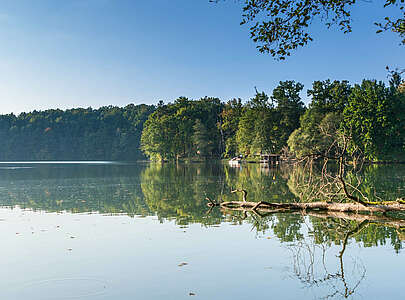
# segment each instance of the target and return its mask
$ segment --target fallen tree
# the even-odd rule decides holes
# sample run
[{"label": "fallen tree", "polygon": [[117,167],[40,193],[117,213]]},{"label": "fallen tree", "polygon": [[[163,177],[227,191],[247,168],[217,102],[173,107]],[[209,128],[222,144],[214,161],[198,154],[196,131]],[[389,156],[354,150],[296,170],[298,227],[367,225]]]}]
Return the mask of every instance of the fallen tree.
[{"label": "fallen tree", "polygon": [[342,203],[327,201],[320,201],[304,203],[278,203],[262,201],[256,202],[250,202],[246,200],[247,191],[243,190],[234,190],[230,193],[243,192],[243,201],[234,201],[218,202],[207,197],[208,205],[210,207],[219,207],[223,209],[227,209],[245,211],[253,211],[255,212],[260,211],[266,213],[301,211],[317,211],[338,212],[361,213],[380,213],[384,214],[388,212],[392,212],[405,211],[405,201],[400,199],[396,201],[389,201],[376,203],[372,202],[365,202],[365,201],[350,203]]},{"label": "fallen tree", "polygon": [[[405,199],[399,198],[393,201],[385,201],[376,194],[373,201],[361,191],[362,180],[357,175],[362,168],[363,164],[357,162],[364,162],[364,158],[361,152],[356,148],[349,154],[347,150],[351,137],[343,132],[336,136],[325,130],[325,134],[331,137],[330,145],[325,153],[314,153],[301,158],[296,164],[300,164],[305,163],[306,175],[302,176],[303,183],[297,185],[300,185],[299,197],[300,201],[291,203],[284,203],[263,201],[255,202],[247,201],[247,191],[242,189],[232,190],[231,193],[241,192],[243,196],[243,201],[232,201],[218,202],[207,197],[208,205],[211,209],[214,207],[220,207],[221,209],[247,212],[250,211],[257,214],[258,212],[267,214],[285,212],[300,212],[304,214],[318,213],[321,212],[327,215],[335,215],[339,213],[347,214],[334,217],[354,220],[352,215],[350,218],[348,214],[366,214],[370,215],[377,214],[373,221],[381,220],[385,222],[392,221],[392,218],[384,219],[385,215],[390,212],[405,212]],[[321,173],[318,179],[315,179],[314,170],[314,161],[324,160],[321,169]],[[347,179],[347,175],[346,168],[350,168],[355,181]],[[405,220],[394,221],[397,227],[405,227]],[[331,160],[336,168],[333,172],[328,171],[328,167]],[[357,222],[366,220],[363,218]]]}]

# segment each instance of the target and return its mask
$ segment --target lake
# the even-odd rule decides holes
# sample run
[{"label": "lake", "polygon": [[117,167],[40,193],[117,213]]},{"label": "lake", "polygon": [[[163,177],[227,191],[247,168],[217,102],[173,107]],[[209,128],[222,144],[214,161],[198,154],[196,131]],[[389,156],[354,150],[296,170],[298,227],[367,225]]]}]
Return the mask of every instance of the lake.
[{"label": "lake", "polygon": [[[218,200],[240,200],[243,196],[230,193],[231,189],[246,189],[248,201],[296,202],[302,194],[296,180],[296,172],[292,167],[282,166],[276,169],[265,169],[255,164],[234,168],[222,163],[192,164],[134,164],[103,162],[79,162],[59,163],[12,162],[0,164],[0,273],[0,299],[195,299],[404,299],[405,295],[401,283],[405,274],[405,259],[403,251],[405,230],[395,222],[404,218],[397,214],[392,222],[357,220],[353,217],[344,218],[296,213],[280,213],[264,216],[248,212],[222,211],[218,208],[208,209],[206,197]],[[405,195],[405,165],[367,166],[360,176],[364,184],[360,187],[365,195],[392,200]]]}]

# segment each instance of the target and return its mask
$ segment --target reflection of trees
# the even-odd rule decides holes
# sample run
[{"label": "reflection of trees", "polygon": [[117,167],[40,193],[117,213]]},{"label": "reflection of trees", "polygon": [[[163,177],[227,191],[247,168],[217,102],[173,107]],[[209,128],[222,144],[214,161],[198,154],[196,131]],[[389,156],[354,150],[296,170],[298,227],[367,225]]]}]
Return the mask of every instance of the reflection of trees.
[{"label": "reflection of trees", "polygon": [[[380,201],[383,199],[384,201],[395,200],[404,196],[405,184],[405,165],[378,165],[374,164],[372,165],[365,166],[364,171],[360,173],[356,173],[352,172],[348,174],[348,179],[352,182],[362,181],[359,187],[360,192],[372,201]],[[396,171],[392,171],[394,167]]]},{"label": "reflection of trees", "polygon": [[25,208],[55,212],[59,211],[80,212],[96,212],[112,214],[119,213],[125,213],[131,216],[138,215],[149,215],[150,213],[143,201],[143,196],[139,184],[139,167],[130,166],[126,167],[120,166],[94,166],[90,167],[80,166],[70,167],[39,167],[27,170],[21,174],[14,173],[3,174],[0,185],[8,187],[0,191],[0,205],[5,206],[18,206]]},{"label": "reflection of trees", "polygon": [[[293,277],[296,278],[306,287],[315,289],[322,293],[326,294],[323,299],[338,297],[348,298],[354,293],[365,277],[366,273],[366,268],[361,262],[359,258],[355,258],[349,264],[345,264],[344,259],[348,246],[352,240],[366,247],[385,245],[388,239],[396,251],[402,248],[403,230],[405,227],[405,221],[401,219],[395,219],[391,217],[364,215],[341,213],[335,213],[334,217],[324,213],[311,212],[306,220],[311,222],[305,222],[309,238],[299,240],[288,248],[292,251],[293,257]],[[333,259],[338,258],[331,269],[330,260]],[[340,248],[338,252],[333,253],[337,245]],[[331,251],[333,255],[329,255]]]},{"label": "reflection of trees", "polygon": [[291,191],[300,201],[305,202],[333,200],[341,202],[346,198],[341,188],[340,182],[334,180],[330,180],[331,177],[336,178],[336,173],[335,166],[331,164],[328,166],[330,170],[325,170],[322,165],[308,163],[304,165],[297,164],[292,170],[288,182],[288,186]]},{"label": "reflection of trees", "polygon": [[[264,213],[252,210],[244,210],[239,208],[234,210],[230,209],[224,209],[228,219],[238,223],[244,221],[252,224],[252,229],[262,236],[270,231],[283,242],[287,244],[292,254],[292,276],[300,281],[304,287],[312,289],[316,294],[323,294],[322,299],[337,298],[348,298],[355,293],[366,275],[366,268],[358,257],[349,262],[345,261],[345,255],[349,250],[348,245],[353,241],[364,247],[383,245],[390,241],[395,251],[401,249],[401,239],[404,235],[405,220],[385,216],[354,214],[339,212],[331,214],[323,212],[309,212],[283,213],[279,211]],[[334,250],[338,247],[338,251]]]},{"label": "reflection of trees", "polygon": [[[160,220],[168,218],[175,218],[178,224],[184,225],[189,223],[198,222],[204,224],[215,224],[219,223],[221,219],[221,215],[218,211],[208,215],[206,213],[206,203],[204,199],[207,193],[215,195],[215,197],[220,197],[223,187],[219,178],[224,178],[221,175],[222,169],[221,165],[207,164],[173,165],[175,164],[152,164],[141,173],[141,187],[145,198],[145,202],[151,211],[157,214]],[[214,174],[217,176],[206,176],[209,174]]]},{"label": "reflection of trees", "polygon": [[[240,169],[231,168],[228,166],[224,166],[226,181],[229,189],[242,189],[247,191],[249,195],[249,199],[252,201],[258,201],[263,200],[277,202],[293,202],[296,198],[290,191],[286,183],[287,183],[286,179],[288,176],[289,169],[287,165],[282,168],[263,168],[257,164],[252,164],[244,166]],[[235,200],[236,195],[228,195],[223,199],[227,201],[231,200]]]},{"label": "reflection of trees", "polygon": [[[275,169],[262,170],[259,165],[250,165],[241,169],[230,168],[227,164],[209,164],[152,164],[141,173],[141,185],[145,200],[150,210],[157,214],[161,221],[166,218],[175,218],[179,224],[186,224],[192,222],[199,222],[205,224],[216,224],[223,218],[217,209],[206,215],[206,204],[205,197],[226,201],[228,199],[232,199],[239,196],[230,193],[231,189],[243,186],[252,198],[261,199],[268,197],[280,202],[293,201],[294,196],[290,193],[286,184],[285,175],[282,171]],[[251,222],[258,232],[267,228],[268,224],[261,219],[250,216],[245,218],[247,222]],[[225,221],[240,223],[242,218],[227,215]]]},{"label": "reflection of trees", "polygon": [[[357,289],[366,276],[366,267],[362,264],[360,259],[355,257],[349,264],[345,264],[345,254],[347,251],[347,245],[353,240],[359,241],[371,233],[378,232],[381,226],[366,218],[361,221],[357,221],[338,218],[319,218],[311,217],[312,221],[312,226],[308,226],[309,233],[312,238],[301,240],[288,248],[292,251],[293,263],[293,272],[292,276],[297,279],[306,287],[317,291],[316,294],[324,294],[320,299],[339,298],[348,298],[355,293]],[[387,227],[399,225],[387,220]],[[337,252],[334,249],[332,242],[340,246]]]},{"label": "reflection of trees", "polygon": [[[270,230],[283,242],[295,242],[303,239],[302,224],[306,218],[300,213],[273,213],[266,216],[259,213],[237,211],[224,213],[215,208],[208,215],[205,197],[224,201],[235,200],[242,195],[230,193],[231,189],[242,188],[247,190],[249,201],[270,200],[276,202],[295,202],[302,196],[296,185],[295,179],[305,175],[304,169],[281,166],[281,168],[262,170],[259,165],[245,165],[240,169],[231,168],[227,165],[215,163],[206,164],[152,164],[144,166],[111,166],[39,167],[21,172],[3,172],[0,182],[0,186],[7,187],[0,190],[0,205],[5,206],[15,206],[48,211],[97,212],[111,214],[124,213],[130,216],[140,215],[144,216],[157,215],[161,221],[165,219],[176,219],[177,223],[183,225],[191,223],[217,224],[223,221],[237,224],[246,223],[251,224],[253,232],[262,233]],[[322,216],[312,211],[310,219],[314,237],[319,245],[327,241],[331,244],[340,244],[343,238],[338,229],[361,222],[367,217],[370,223],[367,228],[355,235],[355,239],[366,247],[390,244],[397,250],[401,249],[401,241],[405,235],[402,228],[405,222],[382,216],[347,215],[343,216],[335,215]],[[400,166],[395,173],[391,166],[370,166],[357,176],[365,178],[364,188],[369,187],[386,193],[387,197],[397,197],[399,191],[392,186],[405,188],[405,166]],[[317,174],[313,167],[313,181]],[[336,230],[325,230],[325,228],[335,228]]]},{"label": "reflection of trees", "polygon": [[321,214],[312,213],[311,221],[313,228],[313,233],[317,243],[326,243],[340,245],[345,238],[345,233],[347,228],[354,227],[360,223],[367,222],[367,227],[351,236],[358,242],[363,244],[364,247],[369,247],[390,244],[398,252],[402,247],[401,237],[405,224],[405,220],[381,216],[348,214],[342,213],[334,213],[335,218]]},{"label": "reflection of trees", "polygon": [[260,199],[271,197],[280,201],[289,201],[292,196],[285,183],[285,174],[280,170],[263,170],[257,165],[248,166],[240,171],[232,169],[226,165],[215,163],[208,164],[188,164],[182,165],[166,164],[162,165],[152,164],[144,166],[36,166],[32,169],[27,169],[22,172],[10,172],[3,174],[0,183],[8,188],[0,191],[0,204],[4,206],[13,206],[18,205],[27,208],[50,211],[89,212],[112,213],[125,213],[131,216],[157,214],[161,219],[168,218],[176,218],[182,225],[191,222],[201,222],[205,224],[217,223],[223,218],[220,212],[215,211],[206,217],[206,195],[215,199],[224,199],[238,196],[229,194],[232,187],[242,186],[246,185],[250,196]]},{"label": "reflection of trees", "polygon": [[[317,294],[323,294],[322,299],[337,298],[348,298],[354,294],[366,276],[366,268],[358,257],[347,263],[347,253],[349,249],[348,245],[353,241],[364,247],[369,247],[383,245],[390,241],[394,249],[398,251],[402,246],[401,240],[404,236],[405,220],[386,216],[357,214],[340,212],[329,213],[320,211],[297,212],[293,213],[289,212],[283,213],[279,211],[267,212],[239,209],[224,209],[228,217],[236,222],[243,220],[252,224],[252,229],[264,236],[269,230],[283,242],[288,244],[287,248],[292,252],[292,277],[299,280],[304,287],[311,289]],[[338,247],[338,251],[334,250]]]},{"label": "reflection of trees", "polygon": [[[141,186],[146,206],[150,212],[157,214],[160,220],[175,218],[179,224],[186,224],[194,222],[205,224],[217,224],[222,220],[236,224],[247,223],[251,224],[254,231],[258,233],[263,233],[271,229],[280,240],[286,242],[298,241],[303,239],[302,225],[305,218],[302,214],[279,213],[266,215],[241,211],[227,212],[224,217],[219,210],[215,209],[207,214],[205,197],[226,201],[241,197],[241,194],[231,194],[229,190],[242,187],[248,191],[248,198],[258,200],[271,198],[280,202],[295,202],[297,198],[289,191],[286,178],[290,177],[288,184],[292,187],[291,178],[303,170],[289,168],[271,169],[265,174],[259,165],[249,165],[240,169],[230,168],[226,165],[216,164],[190,164],[184,165],[162,164],[151,164],[141,172]],[[380,216],[358,217],[346,214],[324,215],[313,213],[310,219],[313,229],[312,233],[318,244],[326,242],[330,244],[340,244],[344,238],[341,233],[343,229],[359,223],[368,218],[369,224],[366,228],[353,237],[367,247],[381,245],[389,243],[398,251],[401,247],[400,232],[399,228],[404,224],[400,222],[387,223],[392,219]],[[330,227],[334,230],[324,230]],[[382,176],[378,180],[383,181]]]},{"label": "reflection of trees", "polygon": [[[405,188],[405,167],[402,165],[395,165],[394,171],[392,165],[369,165],[362,168],[345,167],[344,179],[351,194],[355,196],[371,202],[394,201],[401,197]],[[332,163],[322,165],[320,164],[310,163],[306,165],[297,165],[292,169],[288,181],[288,186],[291,192],[299,199],[304,202],[319,200],[324,201],[346,201],[347,198],[337,177],[337,166]]]},{"label": "reflection of trees", "polygon": [[[365,266],[360,263],[358,259],[354,259],[350,267],[352,272],[345,272],[344,255],[349,238],[355,236],[370,224],[368,221],[364,221],[356,224],[347,224],[344,226],[341,224],[331,231],[339,232],[343,236],[342,243],[342,247],[337,256],[338,260],[336,264],[332,269],[328,263],[330,256],[326,255],[330,247],[330,243],[327,239],[321,243],[317,243],[315,235],[313,240],[301,240],[293,246],[288,247],[292,251],[293,260],[293,277],[297,278],[305,287],[320,290],[326,295],[319,298],[324,299],[339,297],[348,298],[354,293],[365,277],[366,273]],[[332,230],[328,227],[324,227],[328,231]],[[335,271],[330,270],[335,269]]]},{"label": "reflection of trees", "polygon": [[[248,199],[257,201],[270,199],[275,202],[294,202],[302,196],[298,179],[306,175],[303,169],[283,168],[262,170],[259,165],[244,166],[240,169],[234,169],[222,164],[210,163],[208,164],[151,164],[144,167],[78,167],[66,169],[38,168],[1,177],[0,186],[7,186],[7,189],[0,189],[0,204],[8,206],[18,205],[25,207],[50,211],[61,211],[82,212],[97,211],[103,213],[124,213],[131,216],[140,215],[157,215],[160,221],[167,219],[175,219],[178,224],[200,223],[206,225],[218,224],[223,221],[238,224],[246,223],[251,225],[252,231],[261,236],[270,232],[282,242],[288,244],[293,256],[293,275],[305,286],[316,289],[330,297],[347,297],[355,293],[364,276],[365,268],[356,258],[353,265],[347,263],[350,242],[354,241],[365,248],[389,244],[398,252],[402,247],[402,242],[405,238],[405,220],[391,216],[338,213],[338,212],[326,214],[319,211],[287,213],[280,212],[265,214],[252,211],[221,211],[215,208],[208,214],[205,197],[220,200],[233,200],[243,196],[230,193],[231,189],[247,189]],[[397,167],[398,172],[394,172],[391,166],[370,166],[356,176],[361,176],[366,179],[364,186],[386,192],[387,197],[397,197],[398,191],[394,186],[404,188],[404,167]],[[339,255],[336,262],[330,254],[337,246],[341,252],[332,253]],[[315,181],[317,172],[314,166],[312,173]]]},{"label": "reflection of trees", "polygon": [[[258,164],[250,164],[248,165],[243,165],[242,168],[232,168],[227,165],[223,165],[225,176],[225,193],[212,198],[224,201],[229,201],[242,200],[244,194],[240,193],[230,193],[229,190],[241,189],[246,190],[249,200],[258,201],[270,199],[275,202],[293,202],[297,201],[295,197],[290,191],[287,185],[287,180],[290,170],[288,166],[281,168],[263,168]],[[254,212],[240,211],[224,211],[226,217],[226,221],[236,224],[240,224],[244,222],[251,224],[253,230],[258,233],[266,231],[271,228],[279,236],[286,239],[295,240],[302,237],[299,231],[301,220],[299,216],[286,214],[265,216]]]}]

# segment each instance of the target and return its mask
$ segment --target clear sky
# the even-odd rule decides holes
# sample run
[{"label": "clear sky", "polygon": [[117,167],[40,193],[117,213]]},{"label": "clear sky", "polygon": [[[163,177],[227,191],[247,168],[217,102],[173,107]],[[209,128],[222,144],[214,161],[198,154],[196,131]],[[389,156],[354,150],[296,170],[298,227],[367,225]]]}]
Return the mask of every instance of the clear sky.
[{"label": "clear sky", "polygon": [[253,96],[255,87],[270,94],[279,81],[290,79],[301,82],[309,89],[313,80],[336,79],[346,79],[355,84],[365,78],[386,79],[387,73],[384,66],[404,67],[405,47],[399,45],[399,38],[391,33],[375,34],[376,29],[372,22],[382,20],[390,11],[381,7],[384,1],[376,0],[372,3],[360,1],[353,13],[353,33],[346,35],[335,29],[329,30],[316,23],[313,29],[315,40],[311,45],[294,53],[287,61],[276,61],[269,55],[258,53],[249,37],[248,26],[240,26],[241,6],[234,0],[214,4],[205,0],[19,0],[0,0],[0,113],[20,112],[53,108],[91,107],[96,108],[104,105],[153,104],[160,100],[170,102],[182,95],[194,99],[206,96],[214,96],[226,100],[237,96],[245,100]]}]

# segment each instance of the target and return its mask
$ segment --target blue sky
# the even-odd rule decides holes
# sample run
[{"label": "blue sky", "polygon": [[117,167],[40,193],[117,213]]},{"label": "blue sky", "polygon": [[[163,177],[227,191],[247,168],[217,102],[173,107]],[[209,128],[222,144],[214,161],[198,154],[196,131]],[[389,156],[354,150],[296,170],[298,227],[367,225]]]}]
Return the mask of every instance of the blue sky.
[{"label": "blue sky", "polygon": [[194,99],[206,96],[215,96],[225,101],[236,96],[246,100],[253,96],[255,87],[270,94],[280,81],[289,79],[299,81],[309,88],[313,80],[336,79],[341,80],[346,79],[353,83],[359,82],[364,78],[386,79],[387,73],[384,66],[404,67],[405,47],[399,45],[399,38],[391,33],[375,35],[374,21],[381,20],[390,11],[382,8],[383,1],[360,2],[353,11],[353,33],[346,35],[335,29],[329,30],[315,22],[312,32],[316,40],[307,47],[296,52],[286,61],[276,61],[269,55],[259,54],[249,37],[248,26],[240,26],[241,8],[237,1],[231,0],[217,4],[204,0],[67,0],[63,1],[47,0],[0,0],[0,113],[20,112],[53,108],[91,107],[96,108],[104,105],[153,104],[160,100],[171,101],[182,95]]}]

